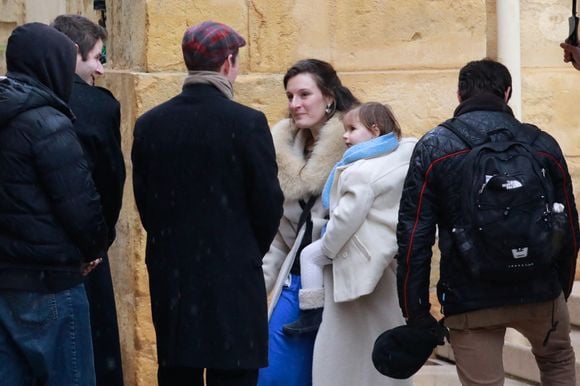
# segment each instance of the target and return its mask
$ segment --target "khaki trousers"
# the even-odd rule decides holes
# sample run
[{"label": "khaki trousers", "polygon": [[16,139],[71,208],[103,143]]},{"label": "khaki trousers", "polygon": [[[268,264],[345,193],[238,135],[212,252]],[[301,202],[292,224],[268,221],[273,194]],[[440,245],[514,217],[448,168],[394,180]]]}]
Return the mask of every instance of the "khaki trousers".
[{"label": "khaki trousers", "polygon": [[480,310],[452,316],[445,319],[445,325],[450,329],[450,342],[455,356],[458,375],[463,386],[479,385],[500,386],[504,384],[503,350],[506,328],[511,327],[518,331],[529,340],[541,375],[541,384],[547,386],[575,386],[575,357],[570,340],[570,323],[568,309],[563,294],[552,301],[522,305],[509,306]]}]

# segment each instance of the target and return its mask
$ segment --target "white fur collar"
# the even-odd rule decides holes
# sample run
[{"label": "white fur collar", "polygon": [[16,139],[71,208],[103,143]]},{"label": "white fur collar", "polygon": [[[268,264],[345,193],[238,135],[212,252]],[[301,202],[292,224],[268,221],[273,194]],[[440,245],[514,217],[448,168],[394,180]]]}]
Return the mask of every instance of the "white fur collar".
[{"label": "white fur collar", "polygon": [[303,130],[296,128],[290,119],[285,119],[277,123],[272,129],[272,133],[277,154],[278,172],[279,181],[286,199],[295,200],[311,195],[317,195],[321,193],[327,178],[334,165],[340,160],[346,148],[342,136],[344,128],[339,115],[335,114],[322,128],[309,159],[304,157],[304,144],[307,133]]}]

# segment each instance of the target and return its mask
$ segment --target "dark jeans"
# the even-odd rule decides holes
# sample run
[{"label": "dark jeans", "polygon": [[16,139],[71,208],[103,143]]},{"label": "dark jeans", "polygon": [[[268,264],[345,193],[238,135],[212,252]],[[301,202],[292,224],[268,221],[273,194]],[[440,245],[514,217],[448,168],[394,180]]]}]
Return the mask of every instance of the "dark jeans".
[{"label": "dark jeans", "polygon": [[217,369],[206,369],[206,384],[203,378],[204,369],[183,367],[164,367],[160,366],[158,370],[158,385],[162,386],[255,386],[257,385],[258,369],[229,370]]},{"label": "dark jeans", "polygon": [[0,290],[0,385],[5,386],[95,386],[95,381],[88,304],[83,284],[57,293],[46,294],[33,292]]}]

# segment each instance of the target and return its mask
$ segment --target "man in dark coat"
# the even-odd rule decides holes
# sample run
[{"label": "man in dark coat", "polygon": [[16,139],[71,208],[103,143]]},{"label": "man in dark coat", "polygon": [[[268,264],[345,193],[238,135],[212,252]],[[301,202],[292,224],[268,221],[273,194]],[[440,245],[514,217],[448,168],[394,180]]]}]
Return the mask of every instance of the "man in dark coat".
[{"label": "man in dark coat", "polygon": [[[100,196],[108,231],[108,247],[112,244],[115,238],[115,227],[121,207],[125,173],[120,134],[120,104],[107,89],[92,85],[96,76],[103,75],[102,52],[103,44],[107,37],[106,29],[79,15],[59,15],[50,25],[68,36],[77,46],[77,57],[75,75],[69,104],[76,117],[74,127],[83,147],[98,192]],[[105,254],[102,261],[87,278],[85,285],[91,311],[91,324],[97,381],[97,385],[108,386],[123,386],[123,379],[116,309],[109,260]]]},{"label": "man in dark coat", "polygon": [[233,101],[232,84],[238,73],[238,50],[246,41],[230,27],[216,22],[204,22],[185,31],[182,44],[184,59],[189,72],[181,94],[147,112],[136,121],[132,151],[134,192],[141,219],[147,234],[146,261],[149,275],[153,320],[156,332],[159,367],[158,375],[159,385],[203,385],[203,370],[208,385],[257,385],[258,368],[267,366],[267,341],[268,337],[266,295],[261,262],[277,230],[282,213],[283,198],[278,182],[273,143],[264,114]]},{"label": "man in dark coat", "polygon": [[[457,93],[460,102],[453,119],[431,130],[420,139],[413,153],[401,200],[397,233],[399,247],[397,272],[399,301],[408,325],[429,330],[437,335],[441,344],[444,330],[430,314],[429,283],[431,256],[437,228],[441,253],[440,272],[437,293],[445,317],[461,383],[467,385],[504,385],[502,353],[506,328],[515,328],[528,339],[540,371],[542,385],[575,385],[575,357],[570,341],[570,322],[566,301],[573,286],[580,232],[572,184],[565,159],[557,142],[547,133],[529,125],[522,125],[513,115],[508,103],[511,93],[511,77],[507,68],[500,63],[485,59],[468,63],[460,70]],[[484,260],[485,251],[464,252],[478,241],[475,237],[461,238],[475,220],[462,217],[467,212],[461,192],[466,183],[478,186],[478,205],[489,213],[493,208],[486,192],[493,191],[512,199],[499,216],[475,226],[478,232],[485,232],[484,228],[502,226],[505,220],[513,224],[519,221],[531,226],[527,213],[532,211],[526,204],[540,198],[542,214],[535,223],[547,223],[551,227],[558,226],[549,219],[565,218],[561,225],[560,249],[552,252],[552,263],[522,279],[515,276],[500,278],[501,269],[486,277],[471,268]],[[487,170],[481,181],[466,181],[463,163],[471,149],[466,141],[499,136],[525,141],[530,138],[530,153],[541,169],[537,175],[549,176],[554,199],[553,206],[543,194],[523,193],[533,183],[523,176],[525,167],[517,168],[515,174],[503,163],[494,170]],[[513,259],[505,259],[511,268],[533,267],[540,258],[531,261],[522,259],[530,242],[517,239],[519,249],[512,249]],[[506,242],[497,240],[496,245],[505,246]],[[468,205],[477,205],[470,200]]]},{"label": "man in dark coat", "polygon": [[6,51],[8,75],[0,83],[0,384],[8,386],[33,385],[95,385],[95,378],[89,316],[89,307],[83,283],[84,277],[106,250],[106,227],[98,194],[72,123],[73,115],[66,103],[70,95],[75,67],[76,47],[66,35],[42,23],[30,23],[16,28],[9,38]]}]

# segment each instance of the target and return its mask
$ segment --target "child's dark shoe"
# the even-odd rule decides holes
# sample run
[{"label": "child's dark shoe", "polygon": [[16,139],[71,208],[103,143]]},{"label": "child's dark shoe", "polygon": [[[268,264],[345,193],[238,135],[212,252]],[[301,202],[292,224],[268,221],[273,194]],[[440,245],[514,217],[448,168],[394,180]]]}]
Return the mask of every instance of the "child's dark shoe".
[{"label": "child's dark shoe", "polygon": [[322,316],[323,308],[316,308],[314,309],[302,310],[300,313],[300,317],[294,322],[287,324],[283,326],[283,332],[287,335],[293,336],[297,336],[311,334],[316,333],[318,330],[322,320]]}]

